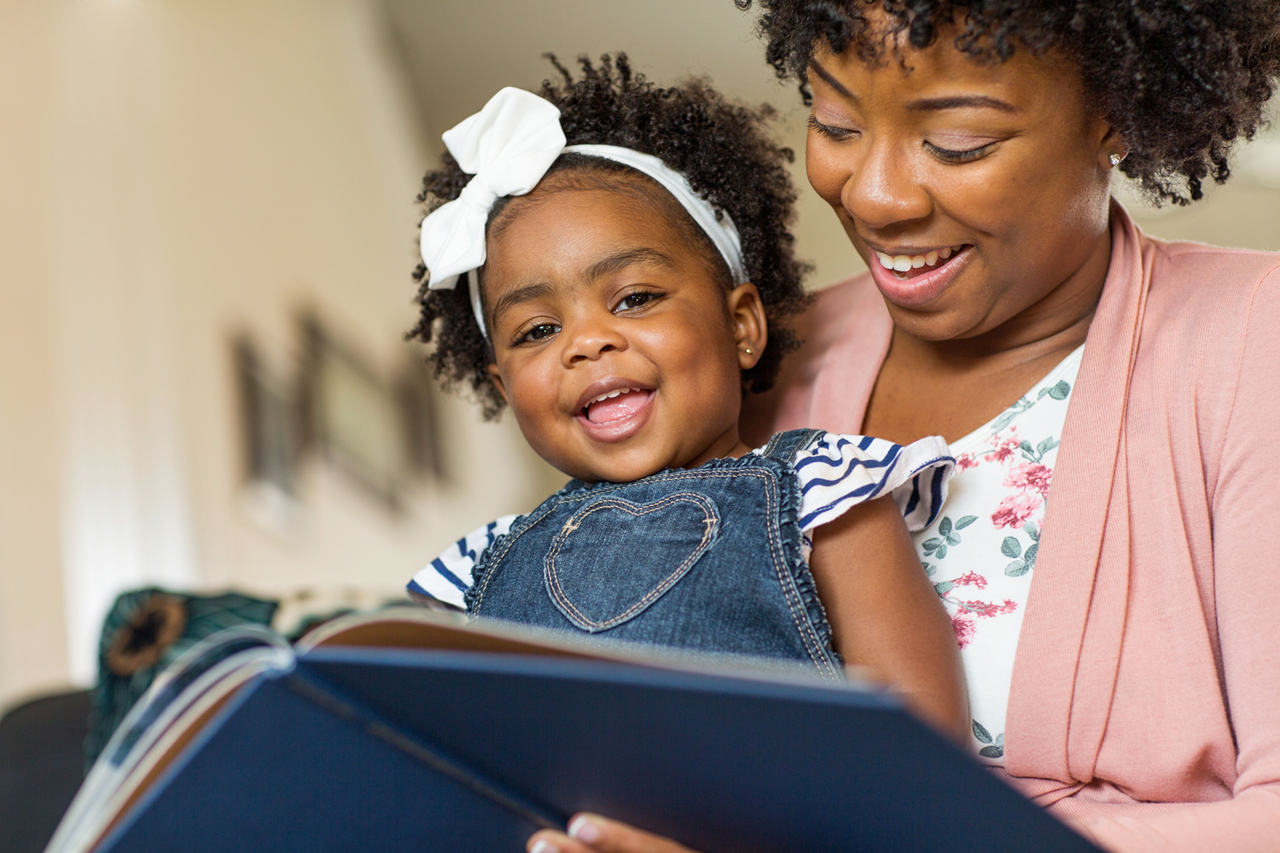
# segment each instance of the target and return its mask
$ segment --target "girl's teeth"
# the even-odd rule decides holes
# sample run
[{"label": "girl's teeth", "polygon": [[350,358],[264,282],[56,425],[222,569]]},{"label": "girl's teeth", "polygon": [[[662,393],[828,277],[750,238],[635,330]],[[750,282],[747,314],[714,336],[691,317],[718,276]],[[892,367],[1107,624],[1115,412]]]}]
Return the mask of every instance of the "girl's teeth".
[{"label": "girl's teeth", "polygon": [[590,405],[614,398],[626,393],[630,393],[638,389],[626,388],[624,389],[620,389],[604,394],[592,400],[588,405]]},{"label": "girl's teeth", "polygon": [[878,261],[885,269],[900,272],[905,272],[927,266],[931,267],[936,265],[939,261],[948,259],[960,249],[949,247],[941,250],[931,251],[926,254],[911,256],[903,255],[891,256],[882,252],[875,252]]}]

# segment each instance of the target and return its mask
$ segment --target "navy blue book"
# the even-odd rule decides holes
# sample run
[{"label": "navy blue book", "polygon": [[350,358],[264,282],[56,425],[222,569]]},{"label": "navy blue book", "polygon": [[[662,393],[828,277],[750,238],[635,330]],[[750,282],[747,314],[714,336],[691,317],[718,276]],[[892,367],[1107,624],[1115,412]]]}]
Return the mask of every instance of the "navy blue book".
[{"label": "navy blue book", "polygon": [[48,853],[212,853],[216,851],[477,851],[522,851],[528,834],[543,826],[563,827],[571,813],[590,809],[668,836],[705,853],[804,851],[1097,853],[1095,848],[1015,792],[973,759],[904,711],[890,696],[858,684],[832,685],[793,672],[570,643],[524,630],[469,626],[449,616],[416,609],[348,619],[322,629],[304,648],[292,650],[260,631],[237,629],[196,649],[133,710],[94,768],[50,845]]}]

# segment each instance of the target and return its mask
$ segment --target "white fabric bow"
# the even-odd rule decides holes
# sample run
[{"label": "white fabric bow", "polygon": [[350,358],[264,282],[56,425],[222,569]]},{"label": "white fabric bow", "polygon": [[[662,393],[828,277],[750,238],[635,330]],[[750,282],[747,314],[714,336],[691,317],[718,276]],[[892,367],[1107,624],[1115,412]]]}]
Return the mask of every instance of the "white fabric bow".
[{"label": "white fabric bow", "polygon": [[[443,134],[444,143],[463,171],[474,176],[457,199],[441,206],[422,221],[420,242],[422,259],[430,273],[429,289],[454,289],[459,274],[481,268],[486,258],[485,228],[491,207],[499,197],[525,195],[534,188],[565,147],[566,139],[559,123],[560,111],[545,99],[526,91],[506,86],[479,111]],[[482,315],[477,304],[475,313],[483,331]],[[473,303],[478,292],[473,282]]]}]

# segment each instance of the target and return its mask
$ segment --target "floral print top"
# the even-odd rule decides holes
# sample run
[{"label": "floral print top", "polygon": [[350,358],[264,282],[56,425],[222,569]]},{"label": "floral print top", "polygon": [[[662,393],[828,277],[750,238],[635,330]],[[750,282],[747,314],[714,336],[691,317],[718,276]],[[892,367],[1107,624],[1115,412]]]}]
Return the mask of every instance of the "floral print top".
[{"label": "floral print top", "polygon": [[1036,558],[1048,493],[1068,403],[1083,352],[1083,345],[1068,356],[1021,399],[988,424],[950,445],[957,464],[943,512],[926,528],[912,535],[925,569],[949,612],[960,648],[969,693],[974,749],[988,764],[1004,765],[1004,729],[1014,658]]}]

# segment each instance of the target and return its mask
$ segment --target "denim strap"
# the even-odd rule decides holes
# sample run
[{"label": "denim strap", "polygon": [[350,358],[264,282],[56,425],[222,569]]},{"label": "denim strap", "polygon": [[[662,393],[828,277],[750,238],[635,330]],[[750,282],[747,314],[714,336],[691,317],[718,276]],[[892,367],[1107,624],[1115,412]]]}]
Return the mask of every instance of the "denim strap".
[{"label": "denim strap", "polygon": [[819,429],[798,429],[777,433],[772,437],[762,452],[761,456],[790,464],[794,463],[796,455],[810,446],[825,432]]}]

